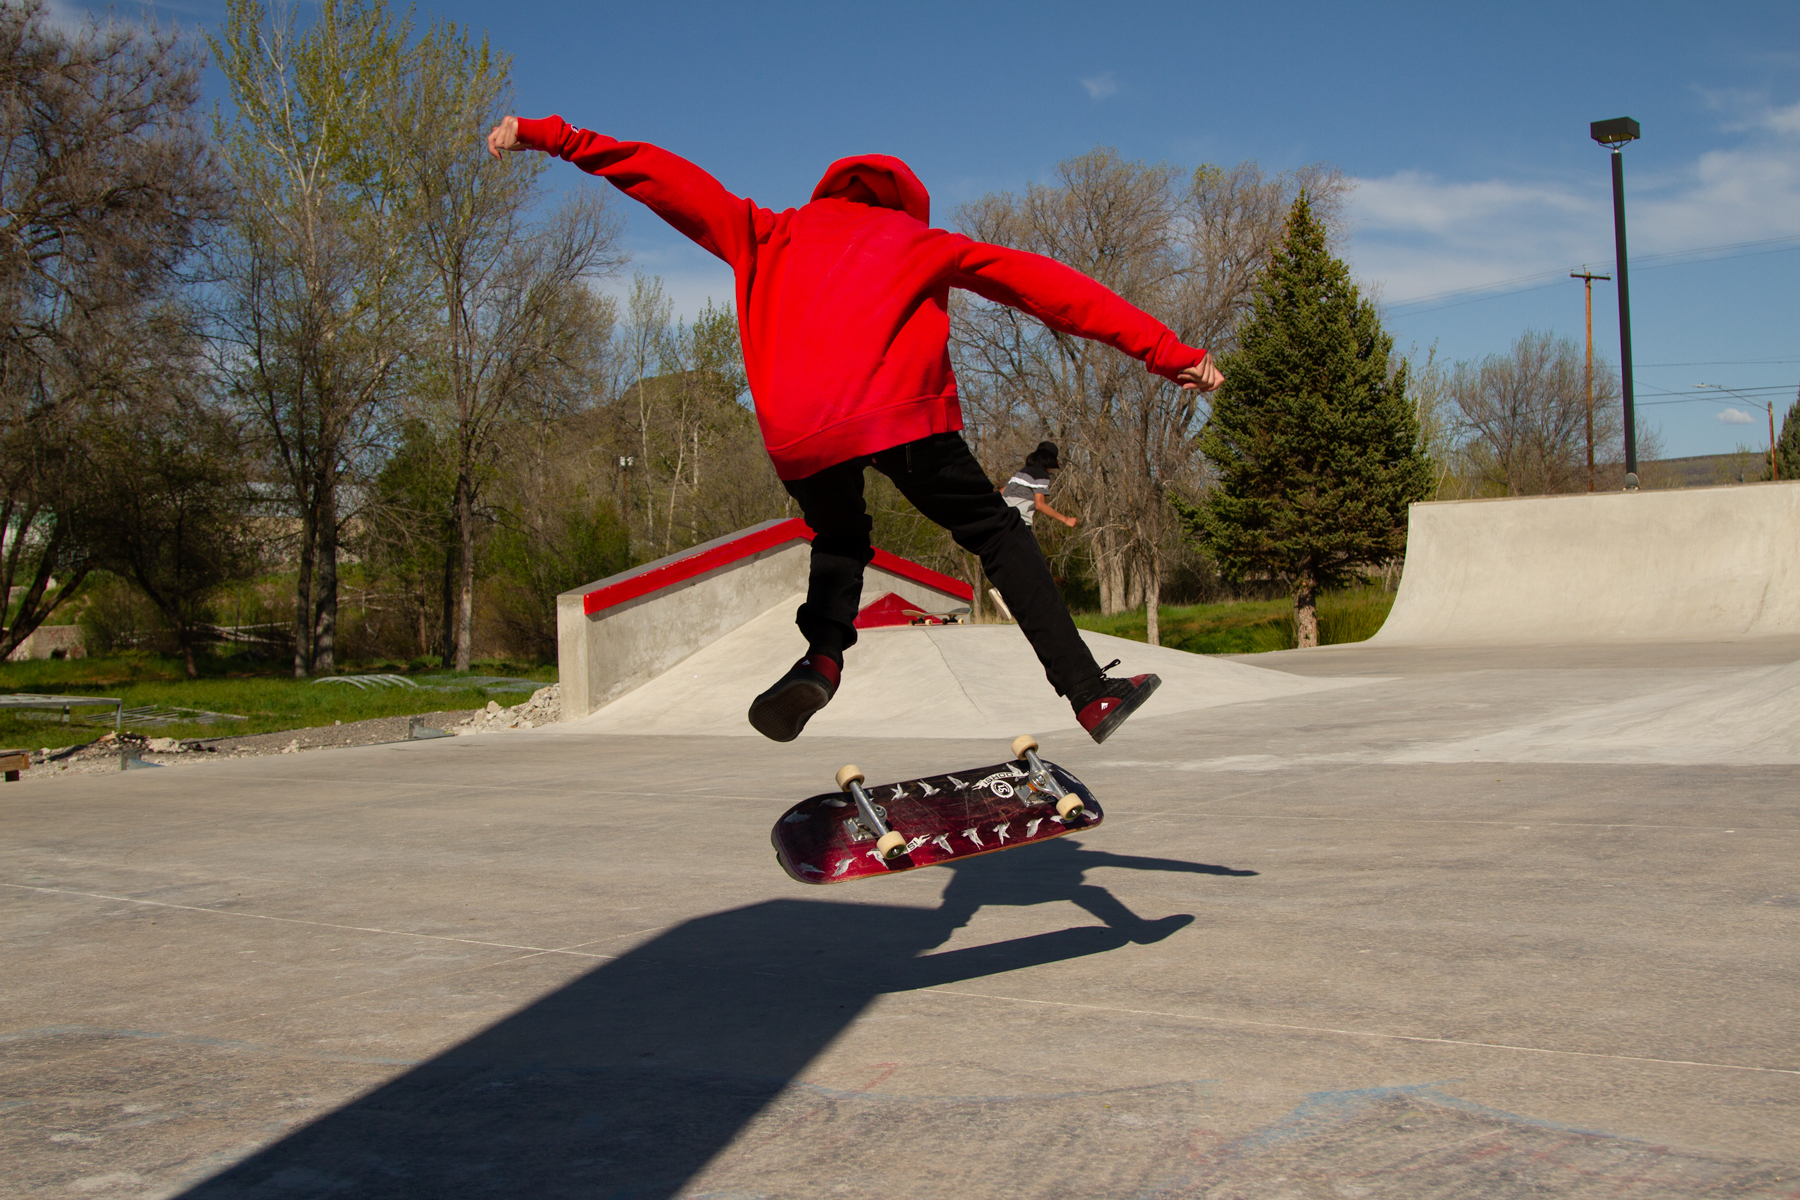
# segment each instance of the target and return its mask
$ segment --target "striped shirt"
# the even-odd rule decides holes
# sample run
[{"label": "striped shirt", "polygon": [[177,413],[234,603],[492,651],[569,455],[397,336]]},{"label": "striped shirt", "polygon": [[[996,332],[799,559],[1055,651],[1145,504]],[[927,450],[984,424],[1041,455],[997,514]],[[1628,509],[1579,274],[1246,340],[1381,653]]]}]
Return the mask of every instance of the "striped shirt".
[{"label": "striped shirt", "polygon": [[1033,524],[1036,508],[1036,498],[1047,493],[1050,483],[1048,476],[1033,475],[1028,467],[1022,469],[1010,478],[1002,490],[1003,499],[1018,511],[1028,527]]}]

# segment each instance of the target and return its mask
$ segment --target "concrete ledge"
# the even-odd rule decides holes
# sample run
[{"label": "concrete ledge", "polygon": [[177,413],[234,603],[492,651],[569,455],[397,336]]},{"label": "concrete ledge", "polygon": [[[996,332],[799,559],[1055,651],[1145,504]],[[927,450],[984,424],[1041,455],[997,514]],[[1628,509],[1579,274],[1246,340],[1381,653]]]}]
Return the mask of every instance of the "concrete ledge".
[{"label": "concrete ledge", "polygon": [[1392,612],[1372,642],[1379,644],[1506,644],[1599,641],[1690,640],[1800,636],[1800,481],[1754,485],[1629,493],[1606,493],[1416,504],[1411,508],[1406,566]]},{"label": "concrete ledge", "polygon": [[[798,519],[766,522],[557,596],[559,666],[563,721],[581,718],[641,686],[731,631],[806,592],[812,531]],[[930,612],[970,601],[970,586],[885,552],[879,552],[864,574],[863,604],[890,591]],[[796,633],[794,655],[805,653]]]}]

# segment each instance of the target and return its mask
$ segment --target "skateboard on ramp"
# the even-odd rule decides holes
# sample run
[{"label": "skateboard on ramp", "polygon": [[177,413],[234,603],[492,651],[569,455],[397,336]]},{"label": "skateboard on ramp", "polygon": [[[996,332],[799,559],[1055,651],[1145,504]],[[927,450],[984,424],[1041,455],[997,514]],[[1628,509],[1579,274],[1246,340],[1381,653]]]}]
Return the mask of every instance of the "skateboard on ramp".
[{"label": "skateboard on ramp", "polygon": [[838,791],[808,798],[791,807],[775,824],[770,837],[781,865],[793,879],[810,884],[829,884],[887,875],[994,852],[1095,827],[1104,819],[1102,809],[1088,788],[1066,770],[1037,756],[1037,741],[1026,734],[1013,741],[1011,761],[867,788],[863,773],[852,764],[837,772]]}]

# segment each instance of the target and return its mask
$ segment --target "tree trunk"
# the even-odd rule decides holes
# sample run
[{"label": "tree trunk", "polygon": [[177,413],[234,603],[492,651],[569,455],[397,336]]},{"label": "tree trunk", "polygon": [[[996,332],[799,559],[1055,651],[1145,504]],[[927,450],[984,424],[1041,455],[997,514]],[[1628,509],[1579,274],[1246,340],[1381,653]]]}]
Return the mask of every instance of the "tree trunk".
[{"label": "tree trunk", "polygon": [[1145,583],[1147,630],[1147,643],[1152,646],[1160,646],[1160,575],[1159,564],[1149,562],[1145,567]]},{"label": "tree trunk", "polygon": [[1319,636],[1315,587],[1309,581],[1302,584],[1295,594],[1294,611],[1296,646],[1300,648],[1316,647],[1319,643]]},{"label": "tree trunk", "polygon": [[1120,613],[1128,607],[1125,595],[1125,575],[1123,557],[1117,548],[1116,541],[1110,534],[1104,534],[1093,542],[1095,558],[1096,577],[1099,587],[1102,613],[1108,615]]},{"label": "tree trunk", "polygon": [[442,581],[441,625],[438,649],[442,668],[453,668],[455,659],[455,586],[459,556],[453,543],[445,545],[445,559]]},{"label": "tree trunk", "polygon": [[197,680],[198,674],[191,639],[190,631],[183,629],[180,634],[181,649],[183,654],[187,677],[190,680]]},{"label": "tree trunk", "polygon": [[965,558],[969,566],[969,577],[972,587],[970,623],[986,623],[990,618],[985,590],[990,585],[979,556],[965,552]]},{"label": "tree trunk", "polygon": [[305,678],[309,673],[312,663],[311,653],[313,624],[311,599],[316,529],[316,509],[309,499],[304,505],[302,524],[299,568],[296,589],[294,628],[295,639],[294,672],[295,678]]},{"label": "tree trunk", "polygon": [[458,478],[456,497],[456,513],[459,537],[459,569],[455,664],[454,669],[463,672],[470,670],[472,631],[473,548],[474,523],[471,482],[466,473]]},{"label": "tree trunk", "polygon": [[1125,600],[1121,610],[1134,609],[1145,603],[1146,595],[1145,578],[1141,562],[1131,562],[1127,560],[1122,562],[1122,568],[1126,577]]},{"label": "tree trunk", "polygon": [[321,499],[317,532],[318,552],[316,610],[316,632],[314,640],[313,668],[316,673],[327,676],[335,671],[335,648],[338,607],[338,533],[334,485],[326,484],[321,486]]}]

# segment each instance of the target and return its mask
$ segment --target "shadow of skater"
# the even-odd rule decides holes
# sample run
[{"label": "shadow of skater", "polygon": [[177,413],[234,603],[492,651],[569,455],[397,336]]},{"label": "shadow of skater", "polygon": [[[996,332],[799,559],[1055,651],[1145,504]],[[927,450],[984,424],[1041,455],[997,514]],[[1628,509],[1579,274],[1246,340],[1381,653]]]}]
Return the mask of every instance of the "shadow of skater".
[{"label": "shadow of skater", "polygon": [[982,903],[1036,903],[1077,891],[1097,914],[1109,911],[1079,876],[1089,866],[1161,863],[1083,852],[1048,876],[990,871],[953,880],[959,902],[933,910],[818,900],[776,900],[690,920],[574,980],[430,1061],[425,1062],[185,1193],[200,1198],[330,1195],[369,1197],[503,1196],[670,1197],[801,1075],[810,1061],[881,994],[943,985],[1118,949],[1143,929],[1088,926],[930,955]]},{"label": "shadow of skater", "polygon": [[1168,859],[1116,854],[1085,849],[1080,842],[1063,837],[1011,852],[957,860],[946,865],[955,873],[943,893],[942,913],[947,923],[946,939],[957,929],[965,926],[979,909],[989,906],[1025,906],[1064,901],[1077,905],[1135,944],[1148,944],[1161,940],[1195,920],[1190,914],[1176,914],[1151,921],[1139,916],[1105,888],[1084,881],[1087,870],[1109,867],[1240,877],[1258,875],[1253,871]]}]

